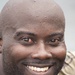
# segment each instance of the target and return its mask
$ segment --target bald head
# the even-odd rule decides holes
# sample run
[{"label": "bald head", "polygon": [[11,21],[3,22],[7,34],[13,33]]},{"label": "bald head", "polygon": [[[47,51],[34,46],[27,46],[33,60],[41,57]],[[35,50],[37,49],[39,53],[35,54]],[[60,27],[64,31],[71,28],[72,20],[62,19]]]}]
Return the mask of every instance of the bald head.
[{"label": "bald head", "polygon": [[[40,75],[44,74],[47,75],[57,75],[57,74],[60,70],[62,68],[66,53],[66,47],[64,41],[64,34],[65,22],[64,15],[60,7],[52,0],[9,0],[4,7],[1,13],[1,20],[2,36],[3,44],[2,42],[3,58],[3,67],[5,74],[6,75]],[[36,69],[34,71],[31,66],[34,68],[36,67]],[[42,69],[46,69],[44,70],[42,72]],[[40,69],[38,72],[38,68]],[[48,61],[48,62],[46,61],[47,59]]]},{"label": "bald head", "polygon": [[41,22],[44,21],[48,22],[53,23],[53,20],[56,24],[57,22],[59,26],[62,27],[63,26],[64,28],[65,22],[64,15],[60,7],[52,0],[9,0],[3,9],[1,15],[2,15],[2,19],[3,23],[2,25],[4,25],[4,27],[8,25],[11,25],[12,27],[13,23],[15,27],[16,26],[16,22],[24,22],[22,21],[28,22],[28,21],[32,22],[33,19],[34,22],[39,21]]}]

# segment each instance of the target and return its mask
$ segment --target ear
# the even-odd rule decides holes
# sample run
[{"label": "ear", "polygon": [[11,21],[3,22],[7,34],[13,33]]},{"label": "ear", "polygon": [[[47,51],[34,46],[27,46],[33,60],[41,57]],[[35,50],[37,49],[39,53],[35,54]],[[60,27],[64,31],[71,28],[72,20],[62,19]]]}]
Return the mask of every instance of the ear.
[{"label": "ear", "polygon": [[2,53],[2,44],[3,42],[1,38],[0,39],[0,53]]}]

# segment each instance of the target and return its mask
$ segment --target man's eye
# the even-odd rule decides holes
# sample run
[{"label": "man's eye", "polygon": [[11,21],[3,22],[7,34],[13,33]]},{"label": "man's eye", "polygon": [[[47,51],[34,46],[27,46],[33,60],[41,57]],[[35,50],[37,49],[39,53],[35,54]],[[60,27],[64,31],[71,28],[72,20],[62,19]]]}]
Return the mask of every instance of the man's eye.
[{"label": "man's eye", "polygon": [[60,39],[51,39],[50,42],[57,43],[59,40]]},{"label": "man's eye", "polygon": [[48,41],[48,45],[49,44],[53,46],[56,46],[60,43],[61,39],[59,38],[53,39],[55,38],[51,39]]},{"label": "man's eye", "polygon": [[32,41],[32,39],[28,38],[23,38],[20,40],[24,40],[23,41],[31,43]]},{"label": "man's eye", "polygon": [[31,45],[35,42],[34,41],[32,38],[26,37],[22,37],[24,38],[20,38],[20,42],[25,45]]}]

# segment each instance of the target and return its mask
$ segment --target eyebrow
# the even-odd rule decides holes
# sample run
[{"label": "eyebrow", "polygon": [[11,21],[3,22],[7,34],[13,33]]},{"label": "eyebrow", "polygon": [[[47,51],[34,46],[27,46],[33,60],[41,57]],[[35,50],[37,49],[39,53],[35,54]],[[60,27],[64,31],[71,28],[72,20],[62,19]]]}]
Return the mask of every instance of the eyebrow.
[{"label": "eyebrow", "polygon": [[51,34],[47,37],[49,37],[60,36],[62,36],[63,38],[64,34],[62,33],[57,33],[59,32]]},{"label": "eyebrow", "polygon": [[19,36],[20,35],[25,34],[33,36],[36,36],[36,34],[30,32],[24,31],[19,31],[15,33],[15,36]]},{"label": "eyebrow", "polygon": [[[25,34],[35,37],[38,35],[30,32],[24,31],[17,31],[15,34],[15,36],[19,36],[20,35]],[[64,33],[60,32],[57,32],[53,33],[47,36],[50,37],[59,36],[63,37],[64,35]]]}]

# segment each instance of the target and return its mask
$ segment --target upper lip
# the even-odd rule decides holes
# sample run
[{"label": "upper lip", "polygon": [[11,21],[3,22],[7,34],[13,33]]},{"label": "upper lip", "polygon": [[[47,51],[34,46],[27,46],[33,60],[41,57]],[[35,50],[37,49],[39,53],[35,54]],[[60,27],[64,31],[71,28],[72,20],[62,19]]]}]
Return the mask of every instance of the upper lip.
[{"label": "upper lip", "polygon": [[54,59],[50,60],[42,60],[44,61],[36,60],[35,61],[30,59],[31,60],[28,59],[26,60],[19,61],[21,62],[19,63],[25,66],[29,66],[40,67],[40,68],[45,67],[50,67],[54,65],[56,65],[56,61],[52,60]]},{"label": "upper lip", "polygon": [[54,65],[54,63],[50,64],[28,64],[22,63],[23,65],[28,66],[41,67],[39,68],[46,67],[50,67]]}]

